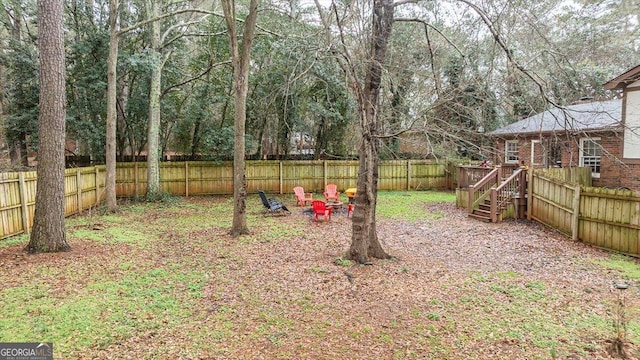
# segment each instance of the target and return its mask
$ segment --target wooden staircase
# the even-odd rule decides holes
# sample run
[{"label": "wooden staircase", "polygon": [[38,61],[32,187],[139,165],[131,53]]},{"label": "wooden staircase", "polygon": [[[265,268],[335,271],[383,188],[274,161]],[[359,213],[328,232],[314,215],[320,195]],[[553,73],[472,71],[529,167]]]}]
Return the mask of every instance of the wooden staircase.
[{"label": "wooden staircase", "polygon": [[[506,210],[509,205],[514,204],[516,199],[520,199],[526,202],[527,172],[525,168],[518,168],[509,173],[497,167],[473,185],[469,185],[468,212],[468,216],[486,222],[498,222],[502,220],[504,210]],[[522,215],[520,209],[516,209],[516,218]]]},{"label": "wooden staircase", "polygon": [[471,213],[468,214],[468,216],[485,222],[491,222],[492,217],[491,214],[491,203],[490,199],[485,199],[482,203],[478,204],[478,208],[474,208]]}]

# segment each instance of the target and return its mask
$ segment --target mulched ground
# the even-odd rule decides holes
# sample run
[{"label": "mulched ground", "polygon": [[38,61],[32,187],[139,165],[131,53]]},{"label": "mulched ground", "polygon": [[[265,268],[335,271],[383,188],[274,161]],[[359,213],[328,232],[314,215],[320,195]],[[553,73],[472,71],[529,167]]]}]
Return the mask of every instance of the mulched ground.
[{"label": "mulched ground", "polygon": [[[208,268],[228,270],[223,281],[212,281],[205,287],[200,309],[195,312],[200,324],[185,324],[185,328],[168,328],[152,334],[144,333],[92,353],[95,358],[155,358],[141,343],[154,344],[163,348],[165,358],[255,359],[293,358],[304,359],[443,359],[498,358],[511,359],[550,358],[549,352],[542,352],[527,335],[519,339],[488,332],[486,340],[479,341],[477,334],[492,327],[474,320],[477,314],[491,312],[491,305],[474,302],[474,295],[486,294],[482,279],[488,278],[486,287],[541,282],[555,296],[548,310],[559,318],[571,315],[571,311],[586,311],[585,316],[609,314],[616,295],[613,285],[624,280],[619,273],[594,265],[593,260],[606,258],[610,253],[575,242],[534,222],[516,221],[489,224],[468,218],[464,210],[456,209],[454,204],[426,204],[423,210],[443,214],[437,219],[414,222],[379,219],[377,229],[384,248],[398,259],[373,262],[371,266],[339,266],[334,263],[349,247],[352,222],[343,214],[335,214],[330,222],[313,223],[301,209],[291,206],[292,215],[278,218],[278,222],[305,228],[302,235],[251,243],[229,237],[225,229],[212,229],[193,233],[191,238],[168,242],[147,252],[138,250],[137,256],[156,263],[172,257],[201,256]],[[108,262],[111,257],[127,255],[128,249],[121,245],[100,245],[75,240],[72,252],[34,257],[21,254],[17,246],[0,249],[0,265],[3,280],[19,276],[26,267],[49,262],[52,267],[79,261]],[[216,325],[212,315],[222,309],[232,309],[228,315],[233,323],[232,335],[219,341],[211,339],[211,348],[192,352],[187,345],[194,341],[189,333],[199,326],[205,333]],[[560,353],[560,358],[610,358],[607,347],[611,339],[595,336],[583,354]],[[639,284],[631,282],[625,305],[630,309],[640,309]],[[184,201],[205,207],[213,200],[208,198],[191,198]],[[223,239],[223,248],[206,246],[207,239]],[[636,345],[628,344],[628,358],[635,358],[638,353]],[[159,218],[157,214],[141,214],[151,222]],[[513,279],[501,280],[497,274],[513,274]],[[272,315],[278,319],[289,319],[285,323],[269,322]],[[501,301],[515,301],[506,292]],[[513,313],[514,321],[525,321]],[[174,239],[169,229],[165,238]],[[12,284],[4,283],[0,290]]]}]

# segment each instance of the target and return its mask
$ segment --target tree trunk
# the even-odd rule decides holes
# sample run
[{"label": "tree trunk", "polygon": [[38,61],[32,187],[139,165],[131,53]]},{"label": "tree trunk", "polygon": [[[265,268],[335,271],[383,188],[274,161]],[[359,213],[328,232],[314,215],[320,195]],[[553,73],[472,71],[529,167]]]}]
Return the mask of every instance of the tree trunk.
[{"label": "tree trunk", "polygon": [[[240,235],[249,233],[246,220],[246,195],[247,197],[245,166],[245,139],[246,103],[247,85],[246,76],[249,72],[245,70],[245,74],[236,74],[235,79],[236,88],[235,95],[235,117],[234,140],[234,162],[233,166],[234,176],[234,213],[231,232],[231,235],[235,237]],[[236,68],[235,60],[234,62],[234,68]]]},{"label": "tree trunk", "polygon": [[65,157],[65,128],[66,106],[65,81],[65,58],[62,23],[63,19],[63,1],[49,1],[43,0],[38,2],[38,12],[40,67],[40,102],[38,124],[39,145],[38,154],[36,199],[34,223],[29,243],[25,249],[30,253],[67,251],[71,248],[67,243],[65,233],[65,196],[64,191]]},{"label": "tree trunk", "polygon": [[349,258],[360,263],[368,263],[371,257],[384,259],[391,257],[382,249],[377,235],[375,213],[377,201],[378,163],[379,136],[380,126],[378,116],[380,86],[382,74],[382,65],[385,59],[388,41],[394,19],[394,9],[392,0],[374,0],[372,45],[371,49],[372,54],[366,75],[364,91],[358,97],[358,106],[363,134],[360,146],[359,175],[357,183],[356,207],[353,215],[352,232],[352,242],[348,254]]},{"label": "tree trunk", "polygon": [[117,123],[116,127],[116,160],[125,158],[123,156],[128,154],[133,155],[134,144],[132,140],[131,131],[127,123],[126,113],[127,109],[129,96],[130,96],[129,91],[127,75],[125,73],[117,82],[116,95],[117,93],[116,102],[116,119]]},{"label": "tree trunk", "polygon": [[[160,44],[160,21],[154,21],[150,23],[151,31],[151,38],[150,45],[154,63],[152,67],[150,81],[149,106],[149,114],[147,140],[147,192],[146,197],[150,200],[156,200],[160,198],[159,159],[160,107],[161,85],[161,56],[159,52]],[[159,4],[155,1],[147,0],[147,8],[149,17],[154,19],[159,17]]]},{"label": "tree trunk", "polygon": [[257,0],[251,0],[249,7],[249,12],[245,20],[241,46],[239,46],[235,23],[236,13],[234,0],[223,0],[222,4],[230,41],[234,71],[235,117],[234,140],[234,214],[230,234],[235,237],[249,233],[246,220],[246,198],[247,194],[245,170],[245,135],[246,113],[246,101],[248,90],[248,78],[250,59],[250,51],[254,37],[257,15]]},{"label": "tree trunk", "polygon": [[117,26],[118,24],[118,0],[109,0],[109,20],[110,34],[107,77],[107,99],[105,161],[106,161],[105,196],[107,209],[112,212],[117,209],[116,194],[116,140],[117,118],[117,109],[116,105],[117,97],[116,75],[119,39]]}]

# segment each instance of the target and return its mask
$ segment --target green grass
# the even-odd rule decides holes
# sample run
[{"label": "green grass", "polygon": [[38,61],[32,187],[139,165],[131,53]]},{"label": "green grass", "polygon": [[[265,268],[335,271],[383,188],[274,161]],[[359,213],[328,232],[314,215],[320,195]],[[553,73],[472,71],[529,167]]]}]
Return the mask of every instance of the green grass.
[{"label": "green grass", "polygon": [[605,268],[613,270],[619,271],[623,278],[636,281],[640,281],[640,262],[636,259],[623,255],[617,254],[613,254],[605,259],[594,261],[597,264]]},{"label": "green grass", "polygon": [[334,264],[338,266],[347,267],[349,267],[353,265],[353,263],[351,260],[340,258],[338,258],[334,260]]},{"label": "green grass", "polygon": [[[116,276],[82,286],[72,286],[73,290],[68,289],[57,297],[55,283],[32,282],[19,286],[6,289],[0,293],[0,297],[4,300],[3,312],[0,316],[0,339],[22,342],[36,339],[55,343],[60,352],[65,353],[81,347],[97,346],[104,347],[140,332],[178,324],[192,315],[193,300],[202,296],[202,287],[205,282],[204,274],[194,271],[168,270],[164,268],[134,271],[125,267],[127,271],[122,273],[120,278]],[[69,282],[84,280],[70,277]],[[182,291],[177,292],[175,287],[181,287]],[[72,272],[66,274],[73,276]]]},{"label": "green grass", "polygon": [[29,241],[29,235],[27,234],[22,234],[20,235],[19,235],[0,240],[0,248],[3,248],[21,244],[27,245]]},{"label": "green grass", "polygon": [[405,220],[412,221],[436,219],[442,218],[443,214],[438,211],[433,212],[427,209],[428,204],[447,202],[450,203],[455,202],[455,194],[446,192],[434,191],[411,191],[407,192],[393,191],[388,192],[378,192],[378,205],[376,210],[376,214],[381,216],[399,220]]},{"label": "green grass", "polygon": [[[593,347],[592,339],[584,336],[583,332],[588,332],[590,337],[602,339],[612,339],[616,337],[612,325],[612,311],[617,300],[613,295],[604,305],[612,310],[604,313],[589,308],[585,309],[579,302],[574,302],[575,294],[568,294],[539,280],[523,282],[519,274],[509,271],[481,276],[470,274],[471,281],[466,281],[461,287],[465,296],[459,304],[448,306],[447,311],[458,313],[458,318],[466,318],[472,329],[467,340],[472,342],[489,340],[498,342],[504,339],[516,342],[527,342],[543,351],[559,354],[561,357],[576,354],[580,357],[592,357],[590,351]],[[631,320],[628,324],[630,336],[629,340],[636,342],[640,340],[640,323]],[[633,314],[638,311],[629,309]]]}]

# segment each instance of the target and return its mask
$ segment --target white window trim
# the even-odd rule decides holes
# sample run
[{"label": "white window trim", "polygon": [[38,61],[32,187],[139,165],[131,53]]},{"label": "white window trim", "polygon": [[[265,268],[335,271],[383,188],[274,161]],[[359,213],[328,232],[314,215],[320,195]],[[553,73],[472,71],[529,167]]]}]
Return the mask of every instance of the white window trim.
[{"label": "white window trim", "polygon": [[[518,164],[519,162],[519,147],[518,140],[505,140],[505,163],[510,164]],[[509,144],[516,144],[516,149],[518,149],[518,153],[517,155],[518,159],[512,160],[509,159],[508,143]]]},{"label": "white window trim", "polygon": [[[584,163],[584,145],[583,145],[585,141],[595,141],[599,142],[601,147],[601,138],[599,137],[594,137],[590,138],[580,138],[579,155],[579,166],[585,166]],[[600,172],[592,172],[592,178],[600,178]],[[602,161],[602,155],[600,155],[600,170],[602,171],[601,165],[602,167],[601,159]]]},{"label": "white window trim", "polygon": [[[535,162],[535,146],[536,144],[540,144],[543,143],[539,140],[531,140],[531,157],[530,161],[531,165],[543,165],[543,163],[539,163]],[[544,160],[546,158],[544,149],[542,149],[541,159],[542,159],[544,163]]]}]

